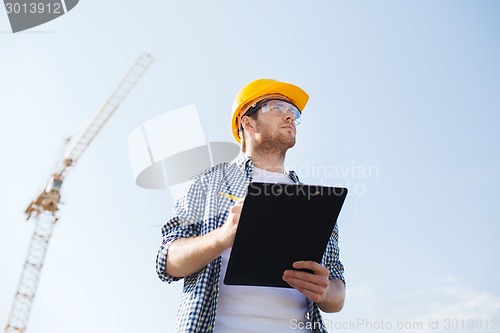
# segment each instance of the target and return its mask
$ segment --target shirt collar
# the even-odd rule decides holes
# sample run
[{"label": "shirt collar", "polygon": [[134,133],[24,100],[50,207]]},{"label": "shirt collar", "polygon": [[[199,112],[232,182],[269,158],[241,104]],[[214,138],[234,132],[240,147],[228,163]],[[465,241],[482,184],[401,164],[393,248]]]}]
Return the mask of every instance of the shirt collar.
[{"label": "shirt collar", "polygon": [[[255,167],[253,162],[250,157],[245,154],[242,154],[238,157],[237,157],[235,162],[241,172],[245,174],[247,178],[251,180],[251,176],[254,168]],[[297,175],[294,171],[290,170],[291,171],[286,171],[292,181],[296,183],[301,183]]]}]

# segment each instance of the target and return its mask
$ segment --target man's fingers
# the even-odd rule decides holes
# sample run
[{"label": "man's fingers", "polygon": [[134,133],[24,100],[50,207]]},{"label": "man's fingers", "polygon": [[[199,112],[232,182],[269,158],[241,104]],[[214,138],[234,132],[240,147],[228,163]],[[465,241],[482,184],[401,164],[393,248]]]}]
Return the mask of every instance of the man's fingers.
[{"label": "man's fingers", "polygon": [[286,272],[285,270],[283,277],[286,278],[304,281],[317,285],[321,287],[327,287],[329,282],[328,275],[317,275],[306,272],[294,270],[287,270]]},{"label": "man's fingers", "polygon": [[298,269],[307,269],[312,270],[315,274],[322,275],[329,275],[329,271],[325,267],[318,263],[314,261],[297,261],[293,263],[293,268]]},{"label": "man's fingers", "polygon": [[321,300],[325,292],[326,288],[298,279],[293,278],[289,278],[283,277],[284,280],[292,287],[297,290],[310,300],[314,302],[317,302]]},{"label": "man's fingers", "polygon": [[300,278],[288,277],[284,276],[284,280],[289,283],[292,283],[294,287],[298,287],[305,290],[308,290],[315,293],[322,293],[325,287],[326,286],[322,283],[319,284],[311,281],[299,279]]}]

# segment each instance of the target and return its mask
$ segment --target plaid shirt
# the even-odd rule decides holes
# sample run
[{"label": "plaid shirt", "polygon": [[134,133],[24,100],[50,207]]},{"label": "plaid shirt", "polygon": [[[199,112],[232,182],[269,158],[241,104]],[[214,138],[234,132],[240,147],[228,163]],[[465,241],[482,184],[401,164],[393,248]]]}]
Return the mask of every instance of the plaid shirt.
[{"label": "plaid shirt", "polygon": [[[230,199],[220,196],[218,192],[222,191],[238,197],[244,197],[249,184],[252,180],[253,163],[249,157],[243,156],[230,163],[222,163],[205,171],[193,178],[178,199],[168,220],[162,229],[162,240],[156,260],[156,268],[159,278],[163,281],[170,283],[179,279],[165,273],[166,259],[170,244],[180,238],[194,237],[208,233],[224,224],[233,203]],[[221,264],[221,257],[219,256],[200,271],[184,278],[184,285],[181,303],[177,316],[177,332],[212,332],[216,316],[218,293],[218,287]],[[330,272],[330,279],[340,279],[345,283],[343,276],[343,266],[339,259],[338,236],[338,228],[335,226],[322,259],[322,263]],[[312,332],[326,332],[317,303],[309,302],[309,309],[305,316],[311,322]],[[296,174],[291,170],[288,175],[296,183],[300,183]]]}]

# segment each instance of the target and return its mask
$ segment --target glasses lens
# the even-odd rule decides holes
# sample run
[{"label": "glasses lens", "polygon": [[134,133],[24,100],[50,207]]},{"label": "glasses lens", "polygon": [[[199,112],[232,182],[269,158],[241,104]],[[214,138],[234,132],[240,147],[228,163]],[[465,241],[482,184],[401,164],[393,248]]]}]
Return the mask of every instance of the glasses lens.
[{"label": "glasses lens", "polygon": [[301,117],[301,113],[298,108],[294,105],[288,102],[280,100],[271,100],[262,108],[264,113],[269,112],[277,113],[283,115],[290,111],[293,117],[296,124],[296,125],[300,124]]}]

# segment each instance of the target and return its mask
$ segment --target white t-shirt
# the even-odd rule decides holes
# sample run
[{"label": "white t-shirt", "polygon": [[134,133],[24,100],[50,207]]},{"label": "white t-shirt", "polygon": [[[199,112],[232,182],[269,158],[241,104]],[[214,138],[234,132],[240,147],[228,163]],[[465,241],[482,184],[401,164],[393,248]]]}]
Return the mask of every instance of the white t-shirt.
[{"label": "white t-shirt", "polygon": [[[244,286],[225,285],[223,282],[226,272],[231,249],[222,252],[222,263],[219,284],[219,296],[214,329],[214,333],[232,333],[237,332],[241,333],[282,332],[302,332],[297,327],[297,323],[303,322],[305,328],[308,299],[295,289],[287,288]],[[287,174],[271,172],[258,168],[254,168],[252,176],[254,182],[294,184]]]}]

